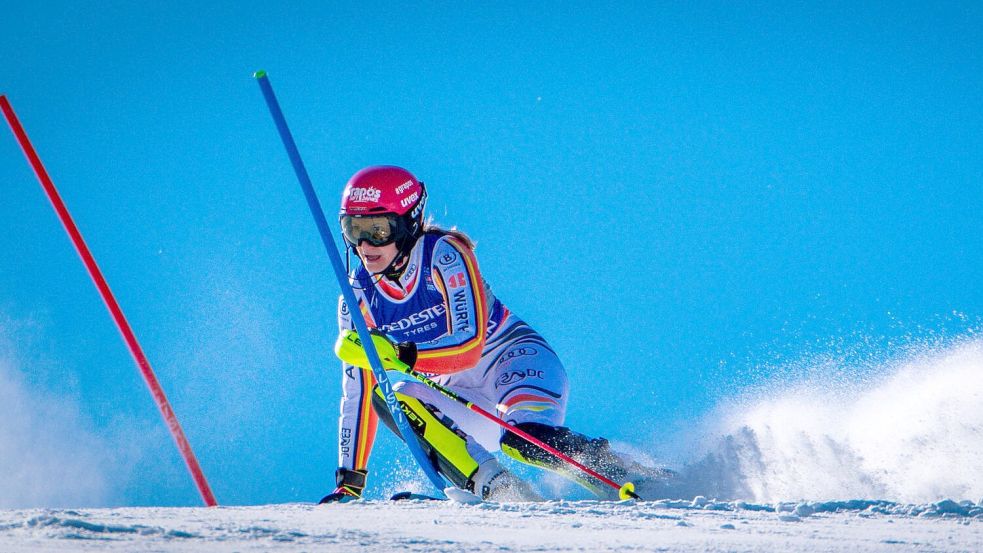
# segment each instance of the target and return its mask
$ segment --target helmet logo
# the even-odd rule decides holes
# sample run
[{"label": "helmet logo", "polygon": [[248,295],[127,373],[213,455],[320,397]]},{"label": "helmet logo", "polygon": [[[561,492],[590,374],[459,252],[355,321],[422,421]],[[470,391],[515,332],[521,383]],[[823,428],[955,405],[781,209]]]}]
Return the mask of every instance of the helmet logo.
[{"label": "helmet logo", "polygon": [[414,218],[419,217],[424,207],[424,201],[421,201],[417,203],[410,214],[411,217]]},{"label": "helmet logo", "polygon": [[417,191],[400,201],[400,205],[404,208],[410,205],[419,198],[419,192]]},{"label": "helmet logo", "polygon": [[395,190],[395,194],[400,194],[407,190],[414,185],[414,180],[409,180],[398,186]]},{"label": "helmet logo", "polygon": [[357,202],[378,202],[382,193],[379,189],[372,187],[366,188],[352,188],[349,197],[350,201]]}]

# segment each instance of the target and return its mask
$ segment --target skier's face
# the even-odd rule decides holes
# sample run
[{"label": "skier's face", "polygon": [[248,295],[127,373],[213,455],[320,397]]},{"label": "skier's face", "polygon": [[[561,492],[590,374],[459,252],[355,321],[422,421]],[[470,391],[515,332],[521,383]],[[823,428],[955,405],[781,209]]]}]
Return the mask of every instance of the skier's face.
[{"label": "skier's face", "polygon": [[383,246],[373,246],[366,241],[362,241],[357,250],[360,258],[366,270],[372,273],[380,272],[387,268],[397,255],[397,248],[394,242]]}]

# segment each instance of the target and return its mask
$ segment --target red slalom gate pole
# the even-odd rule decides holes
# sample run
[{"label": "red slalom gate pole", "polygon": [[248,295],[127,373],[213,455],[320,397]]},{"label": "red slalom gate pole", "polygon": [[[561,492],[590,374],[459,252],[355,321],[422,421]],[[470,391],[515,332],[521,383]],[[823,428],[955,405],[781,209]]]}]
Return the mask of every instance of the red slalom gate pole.
[{"label": "red slalom gate pole", "polygon": [[72,218],[6,97],[0,94],[0,108],[56,212],[97,288],[131,353],[146,383],[206,505],[215,507],[217,503],[194,453],[150,365],[131,328]]}]

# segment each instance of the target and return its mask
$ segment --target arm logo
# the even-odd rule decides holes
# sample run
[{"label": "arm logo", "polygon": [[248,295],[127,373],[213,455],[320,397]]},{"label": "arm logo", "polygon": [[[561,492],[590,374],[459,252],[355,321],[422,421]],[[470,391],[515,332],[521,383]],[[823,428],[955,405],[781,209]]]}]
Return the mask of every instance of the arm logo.
[{"label": "arm logo", "polygon": [[466,281],[465,276],[463,272],[459,272],[458,274],[452,275],[448,281],[450,287],[454,289],[466,286]]},{"label": "arm logo", "polygon": [[450,265],[458,259],[458,255],[451,251],[449,251],[442,254],[438,260],[438,263],[445,266]]}]

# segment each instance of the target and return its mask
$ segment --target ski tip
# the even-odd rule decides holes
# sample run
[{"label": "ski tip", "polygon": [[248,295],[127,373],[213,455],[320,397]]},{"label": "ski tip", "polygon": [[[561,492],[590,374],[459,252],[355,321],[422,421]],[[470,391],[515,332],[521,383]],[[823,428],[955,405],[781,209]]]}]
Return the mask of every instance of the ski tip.
[{"label": "ski tip", "polygon": [[257,71],[253,73],[253,77],[257,79],[260,79],[266,77],[267,75],[265,70],[257,70]]}]

